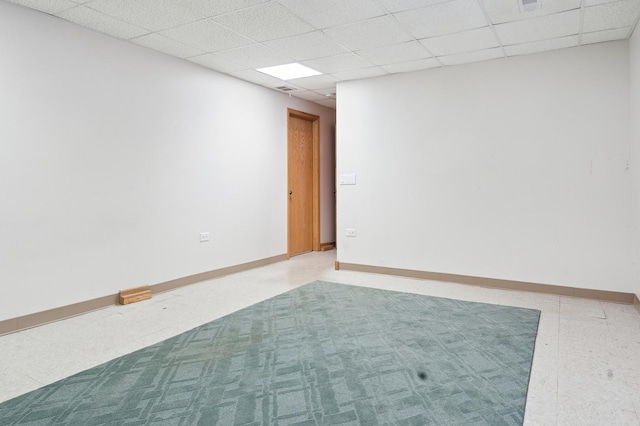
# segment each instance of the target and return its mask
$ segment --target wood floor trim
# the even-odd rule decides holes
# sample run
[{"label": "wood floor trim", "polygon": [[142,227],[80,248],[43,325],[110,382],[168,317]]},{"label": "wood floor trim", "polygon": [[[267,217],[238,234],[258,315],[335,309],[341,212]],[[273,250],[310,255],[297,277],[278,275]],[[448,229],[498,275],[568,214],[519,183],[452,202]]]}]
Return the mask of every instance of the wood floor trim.
[{"label": "wood floor trim", "polygon": [[320,251],[326,251],[333,250],[335,246],[335,242],[329,242],[325,243],[321,243],[320,247]]},{"label": "wood floor trim", "polygon": [[[0,335],[7,334],[76,316],[100,309],[119,304],[119,293],[118,293],[44,311],[0,321]],[[149,286],[153,294],[168,291],[191,284],[236,273],[279,262],[287,259],[286,253],[276,256],[210,271]]]},{"label": "wood floor trim", "polygon": [[640,302],[635,294],[611,291],[586,289],[554,285],[499,279],[442,273],[385,267],[340,262],[336,262],[336,269],[372,273],[400,276],[421,279],[503,289],[533,292],[590,299],[618,303],[635,304],[640,313]]}]

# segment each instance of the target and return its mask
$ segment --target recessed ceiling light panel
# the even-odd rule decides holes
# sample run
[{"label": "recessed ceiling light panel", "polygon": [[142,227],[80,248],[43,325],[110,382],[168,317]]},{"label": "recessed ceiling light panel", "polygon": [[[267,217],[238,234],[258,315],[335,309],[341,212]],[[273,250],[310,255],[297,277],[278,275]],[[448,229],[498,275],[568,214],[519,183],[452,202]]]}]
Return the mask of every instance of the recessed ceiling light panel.
[{"label": "recessed ceiling light panel", "polygon": [[317,71],[298,63],[292,63],[288,64],[255,69],[255,70],[282,80],[286,80],[319,75],[323,73]]}]

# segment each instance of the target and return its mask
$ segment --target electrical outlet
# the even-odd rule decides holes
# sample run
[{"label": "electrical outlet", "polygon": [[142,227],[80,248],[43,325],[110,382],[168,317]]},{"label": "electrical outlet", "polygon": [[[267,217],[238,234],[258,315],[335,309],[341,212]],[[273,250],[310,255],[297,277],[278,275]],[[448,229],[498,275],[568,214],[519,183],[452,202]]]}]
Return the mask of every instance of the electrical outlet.
[{"label": "electrical outlet", "polygon": [[346,236],[349,237],[356,237],[356,229],[354,228],[346,228]]},{"label": "electrical outlet", "polygon": [[201,233],[200,234],[200,242],[206,242],[210,240],[210,233],[208,232],[203,232]]}]

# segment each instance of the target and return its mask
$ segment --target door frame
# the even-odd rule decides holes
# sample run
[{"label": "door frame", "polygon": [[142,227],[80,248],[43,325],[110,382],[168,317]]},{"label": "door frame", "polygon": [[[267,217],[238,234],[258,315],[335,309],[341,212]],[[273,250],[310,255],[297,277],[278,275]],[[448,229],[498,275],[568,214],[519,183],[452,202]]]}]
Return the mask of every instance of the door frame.
[{"label": "door frame", "polygon": [[[287,194],[289,191],[289,171],[290,167],[288,154],[289,148],[289,136],[290,118],[293,117],[312,122],[312,221],[312,251],[320,251],[321,247],[320,242],[320,129],[320,117],[315,115],[292,109],[287,107]],[[291,258],[290,245],[290,204],[288,196],[287,197],[287,259]]]}]

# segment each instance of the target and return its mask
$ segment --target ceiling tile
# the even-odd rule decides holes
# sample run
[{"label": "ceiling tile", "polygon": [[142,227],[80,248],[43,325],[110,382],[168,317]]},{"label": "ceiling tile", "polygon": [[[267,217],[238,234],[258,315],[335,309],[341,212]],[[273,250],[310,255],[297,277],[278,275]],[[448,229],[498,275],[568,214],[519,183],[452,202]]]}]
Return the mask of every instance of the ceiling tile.
[{"label": "ceiling tile", "polygon": [[593,32],[603,30],[633,26],[636,24],[640,10],[640,0],[623,0],[585,8],[584,15],[583,32]]},{"label": "ceiling tile", "polygon": [[582,44],[589,44],[617,40],[624,39],[628,37],[631,27],[624,27],[615,29],[602,31],[587,33],[582,33]]},{"label": "ceiling tile", "polygon": [[220,72],[227,73],[233,72],[246,69],[247,67],[238,64],[213,54],[206,54],[188,58],[188,60],[195,63],[202,65],[206,67]]},{"label": "ceiling tile", "polygon": [[256,41],[266,41],[312,31],[312,27],[277,3],[273,2],[269,2],[258,6],[231,13],[214,18],[218,22],[227,27]]},{"label": "ceiling tile", "polygon": [[610,3],[619,0],[585,0],[585,6],[592,6],[601,4]]},{"label": "ceiling tile", "polygon": [[50,14],[57,14],[63,11],[77,6],[77,4],[72,1],[68,0],[9,0],[9,2],[30,8],[44,12]]},{"label": "ceiling tile", "polygon": [[525,43],[577,34],[579,33],[580,19],[580,10],[573,10],[523,21],[519,21],[496,25],[494,27],[497,34],[503,45],[508,45]]},{"label": "ceiling tile", "polygon": [[344,54],[336,55],[329,57],[305,61],[303,61],[303,64],[311,68],[326,74],[349,70],[372,67],[372,63],[353,53],[346,53]]},{"label": "ceiling tile", "polygon": [[358,50],[388,45],[396,44],[412,40],[412,37],[397,24],[394,19],[388,16],[384,16],[367,20],[352,24],[332,28],[325,30],[325,33],[334,40],[352,50]]},{"label": "ceiling tile", "polygon": [[403,11],[420,8],[444,2],[449,0],[380,0],[380,2],[388,11],[393,13]]},{"label": "ceiling tile", "polygon": [[115,37],[123,39],[131,39],[148,33],[148,30],[137,27],[105,14],[83,6],[79,6],[74,8],[66,10],[56,15],[61,18],[80,25],[109,35]]},{"label": "ceiling tile", "polygon": [[336,79],[328,75],[324,74],[321,75],[290,80],[288,82],[306,89],[311,90],[324,89],[328,89],[335,88],[336,83]]},{"label": "ceiling tile", "polygon": [[263,43],[267,46],[283,53],[298,61],[325,57],[347,52],[347,50],[320,31],[315,31],[309,33],[288,37],[270,41]]},{"label": "ceiling tile", "polygon": [[334,99],[328,99],[324,100],[318,101],[315,102],[321,105],[335,109],[336,109],[336,100]]},{"label": "ceiling tile", "polygon": [[369,68],[365,68],[354,70],[343,71],[331,74],[339,81],[343,81],[375,77],[387,74],[386,71],[379,67],[371,67]]},{"label": "ceiling tile", "polygon": [[218,56],[253,69],[294,62],[294,61],[261,44],[252,45],[230,50],[219,52],[217,54]]},{"label": "ceiling tile", "polygon": [[427,7],[398,13],[394,15],[402,25],[418,39],[448,34],[483,27],[489,25],[482,10],[476,0],[453,0],[453,1],[442,3]]},{"label": "ceiling tile", "polygon": [[276,78],[260,72],[251,69],[244,70],[235,72],[231,72],[230,75],[243,80],[262,85],[266,84],[281,85],[286,84],[286,82]]},{"label": "ceiling tile", "polygon": [[153,31],[157,31],[185,24],[194,21],[202,19],[203,16],[181,6],[174,4],[169,0],[95,0],[86,4],[89,7],[134,25]]},{"label": "ceiling tile", "polygon": [[374,2],[370,0],[307,0],[303,1],[297,0],[278,0],[282,5],[318,29],[328,28],[364,20],[375,17],[385,15],[385,11]]},{"label": "ceiling tile", "polygon": [[334,98],[334,100],[336,96],[337,86],[334,85],[332,88],[320,89],[314,90],[314,92],[319,93],[325,96],[325,98]]},{"label": "ceiling tile", "polygon": [[381,66],[381,68],[390,73],[397,73],[408,72],[439,67],[442,65],[437,59],[433,58],[420,60]]},{"label": "ceiling tile", "polygon": [[471,52],[454,55],[447,56],[443,56],[438,58],[444,65],[454,65],[500,58],[504,56],[503,52],[501,48],[493,48],[489,49]]},{"label": "ceiling tile", "polygon": [[294,96],[303,99],[311,101],[315,101],[324,100],[328,98],[323,94],[312,91],[302,91],[294,94]]},{"label": "ceiling tile", "polygon": [[479,29],[443,36],[419,40],[433,55],[438,56],[450,55],[472,51],[486,49],[499,46],[493,31],[488,27],[484,27]]},{"label": "ceiling tile", "polygon": [[508,22],[535,18],[541,16],[579,8],[581,7],[581,0],[540,0],[540,6],[538,10],[527,12],[522,12],[519,1],[509,0],[490,0],[484,2],[485,9],[492,23],[496,24]]},{"label": "ceiling tile", "polygon": [[506,46],[504,48],[508,56],[520,55],[540,52],[564,48],[573,47],[578,45],[578,36],[567,36],[569,37],[564,37],[539,41],[528,43]]},{"label": "ceiling tile", "polygon": [[155,33],[146,35],[129,40],[139,45],[146,47],[180,58],[184,58],[203,54],[203,51],[183,44]]},{"label": "ceiling tile", "polygon": [[251,7],[271,0],[173,0],[173,2],[177,4],[192,10],[206,17],[211,17]]},{"label": "ceiling tile", "polygon": [[79,5],[69,0],[9,0],[9,3],[19,4],[19,5],[54,15],[58,14],[64,10],[70,9]]},{"label": "ceiling tile", "polygon": [[371,62],[378,65],[383,65],[395,63],[405,62],[427,58],[431,56],[420,43],[413,41],[403,43],[363,50],[358,51],[357,54]]},{"label": "ceiling tile", "polygon": [[208,52],[213,52],[230,49],[253,44],[254,42],[222,26],[210,19],[205,19],[163,31],[161,34],[172,39]]}]

